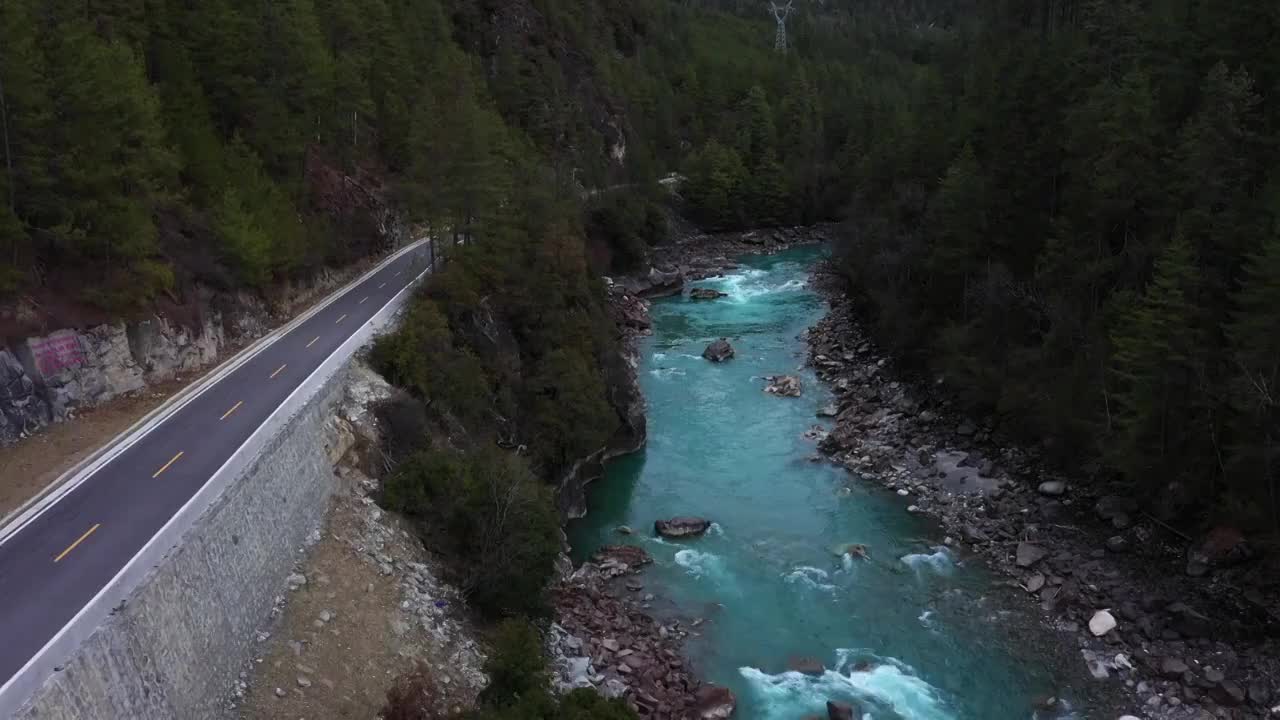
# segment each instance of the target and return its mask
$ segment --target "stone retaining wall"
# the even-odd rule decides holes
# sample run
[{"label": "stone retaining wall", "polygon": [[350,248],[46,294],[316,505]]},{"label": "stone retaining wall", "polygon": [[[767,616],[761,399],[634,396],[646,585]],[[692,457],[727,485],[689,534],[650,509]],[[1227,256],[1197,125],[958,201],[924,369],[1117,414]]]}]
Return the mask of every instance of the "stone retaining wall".
[{"label": "stone retaining wall", "polygon": [[228,700],[239,672],[250,655],[254,631],[269,615],[276,596],[285,592],[285,581],[308,534],[321,522],[336,480],[328,451],[335,438],[332,420],[349,373],[345,364],[270,438],[265,440],[247,468],[231,481],[223,493],[123,604],[83,643],[67,665],[52,676],[18,714],[16,720],[80,720],[128,718],[135,720],[199,720],[232,717]]}]

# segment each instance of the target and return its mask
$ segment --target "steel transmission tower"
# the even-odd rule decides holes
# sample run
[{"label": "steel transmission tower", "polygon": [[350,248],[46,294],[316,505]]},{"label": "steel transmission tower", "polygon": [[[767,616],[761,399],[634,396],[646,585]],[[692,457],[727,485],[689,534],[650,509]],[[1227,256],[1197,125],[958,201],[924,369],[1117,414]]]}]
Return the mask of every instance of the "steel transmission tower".
[{"label": "steel transmission tower", "polygon": [[774,0],[770,0],[770,8],[777,22],[777,28],[775,40],[775,51],[779,53],[786,53],[787,49],[786,21],[793,9],[794,0],[788,0],[784,7]]}]

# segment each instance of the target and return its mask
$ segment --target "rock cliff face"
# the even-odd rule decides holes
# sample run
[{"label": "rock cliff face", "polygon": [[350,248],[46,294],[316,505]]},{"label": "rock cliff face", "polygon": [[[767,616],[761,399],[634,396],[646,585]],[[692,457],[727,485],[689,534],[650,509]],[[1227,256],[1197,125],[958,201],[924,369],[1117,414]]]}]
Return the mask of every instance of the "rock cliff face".
[{"label": "rock cliff face", "polygon": [[[0,444],[9,444],[48,425],[73,418],[79,409],[92,407],[155,383],[174,378],[177,374],[211,365],[230,341],[244,339],[226,331],[221,312],[210,314],[197,329],[181,326],[157,315],[130,323],[103,324],[83,330],[63,329],[41,336],[30,337],[0,353]],[[262,319],[236,318],[230,326],[266,327]]]},{"label": "rock cliff face", "polygon": [[187,372],[211,366],[226,353],[266,334],[269,330],[295,315],[297,311],[325,296],[364,270],[361,264],[341,269],[323,269],[305,281],[272,289],[270,302],[249,293],[218,293],[203,287],[197,288],[183,323],[157,313],[135,320],[93,325],[86,328],[64,328],[0,346],[0,446],[11,444],[51,424],[73,419],[78,411],[99,405]]}]

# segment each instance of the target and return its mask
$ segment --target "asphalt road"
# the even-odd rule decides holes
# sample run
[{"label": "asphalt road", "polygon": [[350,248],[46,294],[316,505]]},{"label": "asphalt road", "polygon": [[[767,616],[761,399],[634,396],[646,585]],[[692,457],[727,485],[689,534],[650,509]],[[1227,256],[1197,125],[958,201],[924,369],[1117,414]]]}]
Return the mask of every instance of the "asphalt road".
[{"label": "asphalt road", "polygon": [[111,580],[326,358],[427,267],[429,252],[426,243],[381,268],[190,401],[0,545],[0,687],[12,677]]}]

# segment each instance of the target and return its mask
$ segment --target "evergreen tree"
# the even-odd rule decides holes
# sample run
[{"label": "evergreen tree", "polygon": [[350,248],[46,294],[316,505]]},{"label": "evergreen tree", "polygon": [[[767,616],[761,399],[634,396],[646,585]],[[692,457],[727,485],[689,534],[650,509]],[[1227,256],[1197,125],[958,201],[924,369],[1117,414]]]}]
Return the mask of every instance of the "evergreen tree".
[{"label": "evergreen tree", "polygon": [[737,151],[712,140],[690,159],[687,171],[688,179],[686,194],[692,209],[698,218],[712,227],[735,227],[741,223],[743,216],[743,199],[747,172]]},{"label": "evergreen tree", "polygon": [[1112,337],[1117,388],[1115,395],[1118,408],[1116,423],[1119,433],[1114,442],[1118,462],[1134,480],[1163,480],[1167,476],[1192,478],[1192,468],[1183,462],[1191,449],[1199,445],[1200,434],[1189,419],[1196,416],[1196,386],[1202,377],[1196,299],[1197,276],[1192,246],[1182,233],[1177,234],[1157,259],[1151,281],[1143,295],[1122,311],[1121,319]]},{"label": "evergreen tree", "polygon": [[1272,527],[1280,526],[1280,431],[1280,335],[1280,239],[1279,228],[1273,228],[1259,251],[1250,256],[1244,270],[1244,280],[1234,299],[1235,312],[1227,330],[1234,369],[1230,398],[1237,415],[1232,467],[1232,487],[1235,493],[1234,502],[1241,507],[1266,507]]}]

